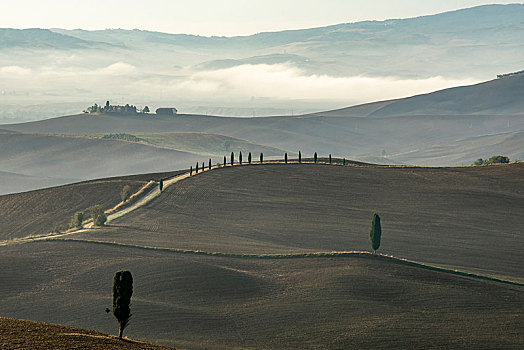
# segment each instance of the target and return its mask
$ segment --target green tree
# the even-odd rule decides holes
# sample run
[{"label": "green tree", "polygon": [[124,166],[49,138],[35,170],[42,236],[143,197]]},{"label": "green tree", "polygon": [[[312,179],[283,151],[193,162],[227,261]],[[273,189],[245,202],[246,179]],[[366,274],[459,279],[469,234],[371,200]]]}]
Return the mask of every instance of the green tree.
[{"label": "green tree", "polygon": [[160,179],[159,182],[159,189],[161,193],[163,190],[164,184],[163,179]]},{"label": "green tree", "polygon": [[199,168],[199,163],[197,162],[196,164],[195,173],[198,174]]},{"label": "green tree", "polygon": [[242,153],[240,150],[239,157],[239,164],[242,165],[242,159],[243,161],[242,157]]},{"label": "green tree", "polygon": [[73,216],[70,223],[70,228],[82,228],[83,218],[84,215],[83,212],[76,212]]},{"label": "green tree", "polygon": [[225,167],[227,163],[226,156],[224,156],[223,161],[223,166]]},{"label": "green tree", "polygon": [[299,164],[300,163],[302,162],[302,158],[301,151],[299,151],[298,160]]},{"label": "green tree", "polygon": [[474,160],[476,161],[472,164],[476,166],[484,165],[484,160],[481,158],[480,158],[476,160]]},{"label": "green tree", "polygon": [[251,152],[249,152],[248,157],[248,163],[251,164],[252,160],[252,156]]},{"label": "green tree", "polygon": [[372,227],[370,233],[370,240],[373,251],[376,253],[380,246],[381,236],[381,223],[379,215],[375,213],[373,217],[372,223]]},{"label": "green tree", "polygon": [[264,157],[262,152],[261,154],[260,152],[260,162],[262,165],[263,161],[263,157]]},{"label": "green tree", "polygon": [[107,220],[107,218],[101,205],[95,205],[87,209],[89,212],[93,221],[94,226],[104,226]]},{"label": "green tree", "polygon": [[329,156],[329,164],[332,164],[332,157],[330,153]]},{"label": "green tree", "polygon": [[314,154],[314,163],[317,163],[318,156],[316,151]]},{"label": "green tree", "polygon": [[289,163],[288,162],[288,156],[286,152],[285,154],[285,158],[284,156],[285,164]]},{"label": "green tree", "polygon": [[509,157],[505,156],[497,155],[499,156],[493,156],[487,160],[487,163],[490,164],[506,164],[510,162],[510,161]]},{"label": "green tree", "polygon": [[143,110],[143,113],[150,113],[150,110],[148,106],[145,106]]},{"label": "green tree", "polygon": [[122,189],[120,195],[122,202],[124,202],[128,200],[130,198],[131,194],[131,187],[128,185],[124,185]]},{"label": "green tree", "polygon": [[192,176],[193,170],[192,166],[190,166],[190,176]]},{"label": "green tree", "polygon": [[231,157],[230,155],[231,159],[230,157],[231,162],[231,166],[234,166],[234,152],[231,152]]},{"label": "green tree", "polygon": [[343,165],[346,166],[346,158],[343,158]]},{"label": "green tree", "polygon": [[208,162],[209,168],[210,171],[212,167],[212,161],[213,160],[209,159],[209,164]]},{"label": "green tree", "polygon": [[131,299],[133,292],[133,278],[130,271],[124,270],[126,271],[119,271],[115,273],[113,285],[113,314],[117,320],[119,325],[119,338],[122,339],[124,329],[127,327],[131,316],[130,307]]}]

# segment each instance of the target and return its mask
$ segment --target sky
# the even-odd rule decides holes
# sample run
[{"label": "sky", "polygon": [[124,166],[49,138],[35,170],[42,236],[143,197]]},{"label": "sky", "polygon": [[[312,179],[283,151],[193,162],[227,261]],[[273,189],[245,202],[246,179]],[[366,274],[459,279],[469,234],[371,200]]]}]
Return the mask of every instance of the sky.
[{"label": "sky", "polygon": [[380,20],[394,18],[406,18],[493,3],[501,4],[522,3],[517,1],[445,0],[219,0],[83,0],[0,0],[0,28],[55,28],[74,29],[79,28],[91,30],[113,28],[150,30],[171,33],[182,33],[209,36],[225,36],[248,35],[260,32],[307,28],[365,20]]}]

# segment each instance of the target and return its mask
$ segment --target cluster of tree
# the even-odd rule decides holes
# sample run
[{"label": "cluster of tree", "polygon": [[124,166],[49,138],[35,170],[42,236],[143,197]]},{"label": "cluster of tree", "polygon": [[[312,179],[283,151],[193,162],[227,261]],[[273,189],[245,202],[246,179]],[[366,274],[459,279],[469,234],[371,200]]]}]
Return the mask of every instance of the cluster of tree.
[{"label": "cluster of tree", "polygon": [[[107,217],[101,205],[95,205],[87,209],[93,221],[94,226],[104,226],[107,220]],[[84,212],[76,212],[72,217],[70,223],[70,228],[83,228]]]},{"label": "cluster of tree", "polygon": [[102,139],[106,139],[121,140],[133,142],[140,142],[143,140],[142,139],[134,135],[125,133],[120,133],[116,134],[107,134],[102,137]]},{"label": "cluster of tree", "polygon": [[490,158],[485,160],[481,158],[477,159],[473,164],[473,165],[478,166],[482,165],[499,164],[506,164],[510,162],[510,161],[509,157],[505,156],[497,155],[499,156],[493,156]]},{"label": "cluster of tree", "polygon": [[150,113],[150,107],[146,106],[141,110],[137,109],[137,107],[133,105],[126,104],[125,106],[117,105],[111,105],[109,101],[106,101],[106,105],[102,106],[95,103],[94,105],[87,108],[83,113],[98,114],[112,113],[125,114]]}]

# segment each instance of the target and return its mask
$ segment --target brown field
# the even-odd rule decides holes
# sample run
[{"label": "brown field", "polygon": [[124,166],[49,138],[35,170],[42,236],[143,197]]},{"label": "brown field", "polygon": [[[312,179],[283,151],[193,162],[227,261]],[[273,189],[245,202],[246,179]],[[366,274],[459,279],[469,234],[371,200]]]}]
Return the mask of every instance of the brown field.
[{"label": "brown field", "polygon": [[130,269],[134,275],[133,316],[126,333],[130,337],[187,349],[327,349],[367,348],[380,349],[439,348],[512,349],[523,348],[522,327],[524,323],[524,287],[479,280],[399,264],[372,257],[277,259],[243,259],[208,257],[81,242],[52,241],[31,243],[1,248],[0,268],[3,283],[0,287],[0,306],[4,315],[70,325],[115,334],[117,326],[113,316],[105,313],[103,309],[111,305],[111,285],[114,272],[122,268]]},{"label": "brown field", "polygon": [[[103,312],[111,303],[111,288],[114,272],[121,269],[131,269],[135,280],[131,324],[125,333],[130,337],[184,349],[421,349],[521,349],[524,345],[524,287],[424,268],[370,255],[311,257],[266,257],[267,253],[367,250],[371,215],[376,211],[382,215],[383,233],[381,252],[418,261],[522,282],[523,245],[521,212],[524,207],[524,165],[454,168],[400,168],[361,166],[293,165],[289,164],[221,168],[175,183],[151,203],[112,222],[109,227],[54,240],[0,246],[0,308],[2,316],[62,324],[114,334],[118,328],[114,317]],[[163,251],[161,247],[241,254],[237,256],[215,256]]]},{"label": "brown field", "polygon": [[149,246],[221,252],[257,254],[320,251],[338,251],[369,250],[369,231],[373,213],[377,212],[382,216],[383,234],[381,252],[418,261],[524,281],[523,260],[524,232],[524,163],[504,166],[449,168],[346,167],[302,164],[304,165],[269,165],[220,169],[182,181],[167,189],[162,196],[149,205],[114,221],[107,228],[75,236],[79,238]]},{"label": "brown field", "polygon": [[180,172],[166,173],[148,174],[95,180],[39,190],[0,196],[0,241],[54,232],[59,227],[66,229],[73,214],[77,211],[83,211],[92,205],[99,204],[106,209],[111,208],[120,202],[120,193],[124,185],[130,185],[133,193],[150,181],[171,176]]},{"label": "brown field", "polygon": [[112,336],[92,331],[63,326],[16,319],[0,318],[0,348],[4,349],[35,350],[68,350],[72,349],[97,350],[114,350],[119,349],[142,350],[167,350],[172,348],[165,347],[127,339],[121,341]]}]

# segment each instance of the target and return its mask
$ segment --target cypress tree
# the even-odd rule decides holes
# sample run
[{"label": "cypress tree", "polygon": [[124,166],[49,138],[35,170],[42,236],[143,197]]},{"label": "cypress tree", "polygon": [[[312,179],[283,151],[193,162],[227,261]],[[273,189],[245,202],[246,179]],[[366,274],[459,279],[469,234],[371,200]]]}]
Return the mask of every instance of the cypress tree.
[{"label": "cypress tree", "polygon": [[302,162],[302,158],[301,151],[299,151],[298,160],[299,164],[300,163]]},{"label": "cypress tree", "polygon": [[227,163],[226,156],[224,156],[223,161],[223,166],[225,167]]},{"label": "cypress tree", "polygon": [[332,157],[330,153],[329,156],[329,164],[332,164]]},{"label": "cypress tree", "polygon": [[231,166],[235,165],[234,164],[234,154],[235,153],[231,152]]},{"label": "cypress tree", "polygon": [[318,156],[316,151],[314,154],[314,163],[317,163]]},{"label": "cypress tree", "polygon": [[239,157],[239,164],[242,165],[242,153],[240,150]]},{"label": "cypress tree", "polygon": [[343,164],[345,167],[346,163],[346,158],[344,158],[343,160]]},{"label": "cypress tree", "polygon": [[190,168],[190,176],[192,176],[193,169],[191,165]]},{"label": "cypress tree", "polygon": [[376,253],[380,246],[381,234],[381,224],[379,215],[375,213],[373,217],[372,223],[372,227],[370,233],[370,240],[373,251]]},{"label": "cypress tree", "polygon": [[289,163],[288,162],[288,156],[286,152],[285,154],[285,158],[284,156],[285,164]]},{"label": "cypress tree", "polygon": [[160,179],[159,182],[159,189],[161,193],[163,190],[163,179]]},{"label": "cypress tree", "polygon": [[199,165],[197,161],[195,172],[196,172],[197,175],[199,170]]},{"label": "cypress tree", "polygon": [[205,168],[204,161],[202,164],[202,172],[204,172]]},{"label": "cypress tree", "polygon": [[260,162],[262,165],[263,161],[263,153],[260,153]]},{"label": "cypress tree", "polygon": [[248,163],[251,164],[252,160],[252,156],[251,152],[249,152],[248,157]]},{"label": "cypress tree", "polygon": [[129,322],[131,316],[130,309],[130,303],[133,290],[133,279],[130,271],[119,271],[115,273],[113,285],[113,313],[117,320],[119,325],[119,338],[122,339],[124,329],[125,329]]},{"label": "cypress tree", "polygon": [[212,161],[213,160],[209,159],[209,170],[211,170],[212,166]]}]

